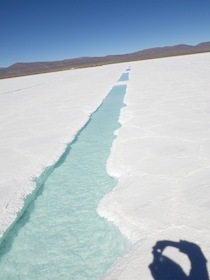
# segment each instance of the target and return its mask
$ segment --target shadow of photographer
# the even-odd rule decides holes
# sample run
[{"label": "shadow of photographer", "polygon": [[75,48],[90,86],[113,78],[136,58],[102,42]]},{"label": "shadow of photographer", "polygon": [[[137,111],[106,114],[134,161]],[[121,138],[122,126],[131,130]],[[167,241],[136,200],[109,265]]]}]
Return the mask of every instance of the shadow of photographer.
[{"label": "shadow of photographer", "polygon": [[[152,275],[155,280],[209,280],[209,278],[206,264],[207,262],[199,246],[193,243],[186,241],[175,242],[171,241],[164,240],[162,241],[158,241],[154,247],[152,253],[154,258],[152,263],[149,266]],[[191,263],[191,267],[189,275],[186,275],[181,266],[180,266],[175,262],[162,254],[164,250],[167,246],[177,248],[181,252],[187,255]]]}]

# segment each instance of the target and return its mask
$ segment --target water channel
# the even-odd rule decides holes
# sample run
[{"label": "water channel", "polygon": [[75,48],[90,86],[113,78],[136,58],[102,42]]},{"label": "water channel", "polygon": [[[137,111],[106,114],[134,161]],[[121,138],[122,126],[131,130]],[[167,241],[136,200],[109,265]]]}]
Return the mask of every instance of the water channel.
[{"label": "water channel", "polygon": [[59,280],[66,279],[75,280],[89,280],[100,279],[107,271],[116,259],[128,249],[129,243],[114,225],[98,215],[96,210],[99,202],[106,193],[112,190],[116,182],[106,173],[106,164],[114,137],[114,132],[119,126],[118,120],[126,89],[126,85],[118,85],[113,87],[103,103],[91,117],[89,121],[76,137],[74,141],[70,143],[65,153],[55,165],[52,172],[43,182],[44,174],[37,181],[39,191],[35,198],[7,236],[0,248],[0,266],[1,280],[14,280],[18,279],[25,280]]}]

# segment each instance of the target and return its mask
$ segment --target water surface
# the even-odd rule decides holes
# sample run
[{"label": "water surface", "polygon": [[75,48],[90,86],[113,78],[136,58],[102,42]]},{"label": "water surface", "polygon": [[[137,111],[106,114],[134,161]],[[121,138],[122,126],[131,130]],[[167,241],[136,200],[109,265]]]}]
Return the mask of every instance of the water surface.
[{"label": "water surface", "polygon": [[127,72],[128,73],[123,73],[118,81],[122,82],[123,81],[128,81],[129,79],[129,73]]}]

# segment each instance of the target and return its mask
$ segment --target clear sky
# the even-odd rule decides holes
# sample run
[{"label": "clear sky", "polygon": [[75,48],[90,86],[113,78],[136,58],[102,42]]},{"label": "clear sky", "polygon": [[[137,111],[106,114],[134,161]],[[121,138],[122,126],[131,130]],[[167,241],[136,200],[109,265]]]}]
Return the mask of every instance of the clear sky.
[{"label": "clear sky", "polygon": [[58,60],[84,56],[102,56],[110,54],[119,54],[132,52],[148,48],[178,44],[182,43],[194,45],[201,42],[210,41],[210,0],[0,0],[0,67],[6,67],[17,62],[45,61]]}]

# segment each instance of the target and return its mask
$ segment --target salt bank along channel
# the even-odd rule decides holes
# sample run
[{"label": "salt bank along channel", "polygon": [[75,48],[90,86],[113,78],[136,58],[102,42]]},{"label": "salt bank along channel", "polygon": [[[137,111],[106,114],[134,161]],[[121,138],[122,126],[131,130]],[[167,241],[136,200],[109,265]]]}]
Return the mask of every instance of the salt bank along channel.
[{"label": "salt bank along channel", "polygon": [[130,68],[122,75],[98,109],[92,115],[84,127],[79,131],[74,140],[68,146],[65,152],[56,164],[47,169],[36,181],[38,191],[31,195],[29,204],[25,211],[5,236],[0,248],[0,263],[1,279],[7,280],[12,279],[80,279],[98,279],[104,275],[118,256],[122,255],[129,247],[129,243],[114,225],[98,215],[96,210],[100,201],[105,194],[113,189],[115,185],[115,179],[110,177],[106,171],[106,164],[114,137],[114,132],[119,126],[118,120],[120,109],[124,106],[123,102]]}]

